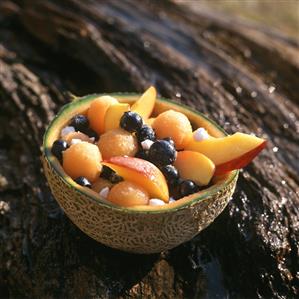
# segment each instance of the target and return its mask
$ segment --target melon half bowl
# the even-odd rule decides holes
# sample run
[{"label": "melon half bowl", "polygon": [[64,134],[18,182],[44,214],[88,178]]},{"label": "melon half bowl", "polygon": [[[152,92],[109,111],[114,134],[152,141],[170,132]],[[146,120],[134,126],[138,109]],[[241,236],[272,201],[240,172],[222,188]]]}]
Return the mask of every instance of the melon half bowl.
[{"label": "melon half bowl", "polygon": [[[97,241],[110,247],[129,252],[147,254],[160,252],[177,246],[191,239],[210,224],[223,210],[231,198],[237,181],[238,171],[233,171],[221,176],[214,177],[211,186],[197,193],[185,197],[172,203],[161,206],[142,206],[131,208],[116,206],[102,198],[94,191],[76,184],[64,171],[58,160],[51,154],[51,148],[54,141],[59,138],[61,129],[66,126],[70,119],[78,113],[85,113],[93,100],[101,95],[96,94],[76,99],[72,102],[64,106],[50,124],[44,136],[43,145],[43,166],[51,191],[61,207],[74,224],[89,236]],[[171,109],[182,112],[187,116],[194,127],[204,127],[213,137],[221,137],[227,135],[220,127],[200,113],[160,97],[156,102],[153,115],[157,115],[164,111]],[[141,96],[137,94],[111,94],[121,102],[132,103]]]}]

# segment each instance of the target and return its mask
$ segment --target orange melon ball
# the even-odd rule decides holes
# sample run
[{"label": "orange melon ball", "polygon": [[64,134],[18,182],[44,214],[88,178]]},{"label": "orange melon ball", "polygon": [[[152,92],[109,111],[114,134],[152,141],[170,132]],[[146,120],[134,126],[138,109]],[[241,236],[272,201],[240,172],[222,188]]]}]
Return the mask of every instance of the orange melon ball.
[{"label": "orange melon ball", "polygon": [[87,178],[91,182],[95,181],[99,174],[102,168],[101,163],[102,159],[101,154],[97,146],[93,144],[86,142],[81,142],[76,144],[71,145],[68,149],[63,152],[63,168],[68,175],[73,179],[75,179],[80,176]]},{"label": "orange melon ball", "polygon": [[192,137],[192,127],[189,120],[183,113],[172,110],[168,110],[158,115],[154,121],[152,126],[155,131],[158,138],[161,139],[168,137],[171,137],[175,143],[176,149],[183,149],[188,143]]},{"label": "orange melon ball", "polygon": [[130,133],[120,128],[116,129],[110,130],[102,135],[101,136],[98,145],[101,153],[104,159],[108,159],[115,156],[124,156],[126,155],[132,157],[137,153],[138,149],[138,143],[136,137]]},{"label": "orange melon ball", "polygon": [[89,118],[90,127],[100,135],[100,134],[104,133],[104,122],[106,111],[108,110],[109,106],[118,103],[118,101],[114,98],[110,96],[103,96],[98,98],[93,101],[92,102],[88,110],[87,114],[88,120]]},{"label": "orange melon ball", "polygon": [[63,137],[63,141],[64,139],[68,144],[69,146],[71,143],[72,139],[79,139],[79,140],[87,142],[92,143],[91,139],[85,134],[81,132],[72,132],[68,134]]},{"label": "orange melon ball", "polygon": [[131,182],[127,181],[123,181],[113,186],[108,195],[108,200],[117,205],[123,206],[126,207],[130,207],[138,205],[147,205],[149,201],[149,196],[148,192],[141,187]]},{"label": "orange melon ball", "polygon": [[105,179],[100,177],[101,178],[96,179],[96,180],[92,185],[92,190],[93,190],[98,193],[104,188],[107,187],[111,188],[111,187],[113,184],[109,181]]}]

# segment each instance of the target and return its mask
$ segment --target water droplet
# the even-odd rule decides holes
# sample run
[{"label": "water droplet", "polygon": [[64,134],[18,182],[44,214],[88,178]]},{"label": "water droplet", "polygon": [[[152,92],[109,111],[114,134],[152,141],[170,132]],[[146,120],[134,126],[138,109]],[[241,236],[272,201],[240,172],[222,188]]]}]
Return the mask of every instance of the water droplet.
[{"label": "water droplet", "polygon": [[145,48],[149,48],[151,44],[149,43],[151,42],[145,41],[144,42],[144,46]]},{"label": "water droplet", "polygon": [[248,172],[244,172],[243,174],[244,178],[249,178],[249,176]]},{"label": "water droplet", "polygon": [[221,80],[217,80],[213,82],[213,86],[216,87],[217,87],[221,84]]},{"label": "water droplet", "polygon": [[256,91],[252,91],[251,93],[251,97],[254,98],[257,96],[257,92]]},{"label": "water droplet", "polygon": [[281,182],[282,185],[285,185],[287,183],[285,182],[287,181],[283,180]]},{"label": "water droplet", "polygon": [[287,202],[287,198],[286,197],[282,197],[281,204],[282,205],[283,205]]},{"label": "water droplet", "polygon": [[175,95],[176,97],[181,98],[181,93],[177,92]]},{"label": "water droplet", "polygon": [[288,127],[289,129],[289,124],[285,123],[283,124],[283,128],[287,129]]},{"label": "water droplet", "polygon": [[247,58],[250,58],[251,56],[251,51],[248,49],[247,48],[244,52],[244,56]]},{"label": "water droplet", "polygon": [[239,95],[242,91],[242,88],[239,86],[237,88],[236,86],[236,91]]},{"label": "water droplet", "polygon": [[276,88],[274,86],[270,86],[268,89],[268,90],[270,94],[274,92]]},{"label": "water droplet", "polygon": [[289,112],[289,117],[292,119],[296,118],[295,117],[295,115],[292,111],[290,114]]},{"label": "water droplet", "polygon": [[277,147],[273,147],[273,149],[272,149],[274,153],[278,152],[279,148]]}]

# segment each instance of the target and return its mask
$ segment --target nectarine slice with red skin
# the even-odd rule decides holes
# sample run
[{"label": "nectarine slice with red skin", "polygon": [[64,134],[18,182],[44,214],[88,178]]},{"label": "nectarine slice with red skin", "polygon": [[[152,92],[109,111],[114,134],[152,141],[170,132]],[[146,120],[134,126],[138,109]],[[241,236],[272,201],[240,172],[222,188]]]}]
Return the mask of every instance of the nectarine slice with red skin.
[{"label": "nectarine slice with red skin", "polygon": [[120,157],[113,157],[109,159],[102,162],[102,164],[107,166],[114,170],[117,174],[121,176],[126,180],[128,180],[142,187],[149,193],[151,197],[160,199],[167,203],[169,200],[169,192],[167,183],[165,178],[161,171],[153,164],[145,160],[133,157],[118,156]]},{"label": "nectarine slice with red skin", "polygon": [[120,120],[123,114],[128,111],[130,110],[130,105],[127,103],[118,103],[116,104],[110,105],[106,112],[104,122],[104,131],[106,132],[110,130],[119,128],[120,124]]},{"label": "nectarine slice with red skin", "polygon": [[246,166],[266,147],[267,142],[264,140],[259,146],[250,151],[235,159],[222,164],[216,166],[215,175],[221,175],[226,173],[232,170],[244,168]]},{"label": "nectarine slice with red skin", "polygon": [[200,153],[192,151],[181,151],[177,153],[177,157],[174,165],[178,170],[181,178],[187,180],[191,180],[200,186],[208,185],[210,181],[213,176],[215,170],[215,166],[213,162],[208,158],[204,155]]},{"label": "nectarine slice with red skin", "polygon": [[216,166],[215,174],[221,174],[232,170],[241,168],[245,166],[267,145],[265,140],[252,135],[241,133],[238,132],[232,135],[219,138],[210,138],[205,140],[199,141],[195,141],[193,138],[186,147],[187,150],[196,151],[202,153],[214,162]]},{"label": "nectarine slice with red skin", "polygon": [[152,113],[153,110],[155,105],[156,97],[157,93],[155,88],[152,86],[148,88],[142,95],[131,107],[131,111],[138,113],[144,120],[148,119]]}]

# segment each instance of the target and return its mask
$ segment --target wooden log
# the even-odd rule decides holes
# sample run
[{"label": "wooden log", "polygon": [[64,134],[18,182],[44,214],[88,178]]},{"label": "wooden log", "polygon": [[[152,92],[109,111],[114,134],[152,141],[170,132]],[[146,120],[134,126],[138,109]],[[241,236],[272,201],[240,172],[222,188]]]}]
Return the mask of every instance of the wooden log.
[{"label": "wooden log", "polygon": [[[59,298],[197,298],[201,297],[220,298],[295,298],[299,293],[299,277],[298,144],[298,104],[299,82],[298,42],[271,31],[224,17],[217,19],[203,11],[195,13],[166,1],[113,1],[47,0],[41,1],[3,1],[0,5],[0,186],[0,297]],[[43,132],[49,121],[63,104],[69,101],[67,91],[79,95],[95,92],[126,91],[143,91],[149,84],[154,84],[161,95],[189,105],[205,113],[220,124],[230,133],[237,131],[256,134],[268,139],[268,147],[252,164],[242,171],[233,200],[217,220],[193,240],[174,249],[157,255],[139,256],[119,252],[102,246],[81,233],[64,215],[51,195],[43,176],[39,159]]]}]

